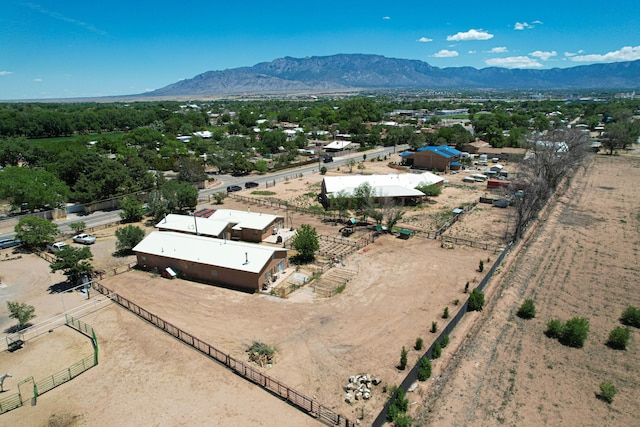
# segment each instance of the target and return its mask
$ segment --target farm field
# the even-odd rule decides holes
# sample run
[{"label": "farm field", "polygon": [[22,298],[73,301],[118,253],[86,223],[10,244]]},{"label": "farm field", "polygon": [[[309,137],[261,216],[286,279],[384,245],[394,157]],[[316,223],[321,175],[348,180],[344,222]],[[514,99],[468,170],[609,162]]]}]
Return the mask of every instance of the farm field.
[{"label": "farm field", "polygon": [[[508,271],[496,292],[497,296],[485,312],[448,370],[438,377],[440,392],[427,398],[418,412],[419,425],[479,426],[504,424],[513,426],[566,425],[596,426],[637,425],[639,417],[640,367],[638,363],[640,333],[632,328],[630,346],[624,351],[610,349],[605,345],[610,331],[621,323],[617,320],[628,305],[640,306],[640,232],[640,189],[637,183],[640,178],[640,158],[634,155],[614,156],[597,155],[585,174],[579,170],[570,187],[550,209],[548,215],[530,235],[517,259]],[[590,330],[584,347],[579,349],[567,347],[543,334],[549,319],[567,320],[575,316],[589,318]],[[597,399],[599,383],[610,380],[619,390],[611,405]],[[527,321],[516,317],[516,311],[525,298],[534,298],[537,311],[536,318]]]},{"label": "farm field", "polygon": [[[409,366],[422,354],[412,349],[417,337],[422,337],[427,347],[433,339],[429,330],[434,320],[442,327],[448,322],[440,317],[447,306],[452,316],[458,311],[455,301],[464,299],[464,283],[479,281],[478,261],[496,257],[494,251],[456,245],[454,250],[441,248],[438,241],[418,236],[405,240],[384,234],[363,250],[344,257],[339,268],[353,273],[343,292],[331,298],[314,298],[310,285],[282,299],[267,295],[254,295],[176,279],[169,281],[151,273],[134,270],[115,276],[107,275],[100,282],[141,306],[233,356],[246,361],[245,351],[255,339],[277,347],[276,362],[264,372],[352,420],[363,416],[365,425],[374,419],[387,397],[382,388],[400,383],[406,373],[396,369],[402,347],[409,349]],[[60,414],[79,423],[194,425],[254,424],[259,425],[318,425],[317,422],[115,305],[81,319],[95,328],[100,346],[100,364],[74,380],[43,396],[36,407],[24,407],[2,416],[3,420],[18,420],[27,410],[34,425],[43,425],[52,414]],[[459,175],[451,175],[456,181],[422,211],[412,207],[406,217],[420,216],[423,225],[460,205],[472,204],[482,192],[483,183],[458,184]],[[115,227],[94,233],[99,237],[92,249],[96,268],[122,271],[132,258],[113,258]],[[480,207],[484,213],[464,228],[465,217],[451,229],[461,226],[465,238],[501,244],[500,233],[487,237],[481,222],[501,224],[496,228],[503,230],[502,218],[506,210]],[[343,388],[349,376],[365,372],[381,378],[383,383],[373,390],[371,401],[345,404]],[[321,180],[318,174],[278,183],[272,190],[278,199],[302,201]],[[5,263],[9,268],[5,281],[16,289],[20,282],[29,281],[43,293],[47,288],[40,279],[30,279],[30,266],[17,260]],[[289,211],[289,219],[294,227],[309,222],[322,235],[339,238],[339,226],[321,222],[317,216]],[[38,319],[45,319],[41,307],[60,307],[59,295],[34,295],[22,300],[35,305]],[[477,313],[470,316],[451,337],[452,341],[443,358],[460,344]],[[262,208],[227,197],[222,207],[255,211]],[[417,403],[426,392],[426,382],[410,398]],[[386,165],[377,170],[367,162],[367,172],[390,173]],[[44,260],[33,258],[42,274],[49,268]],[[354,240],[366,233],[363,229],[352,236]],[[152,401],[168,402],[161,406],[151,406]],[[10,298],[17,299],[21,294],[15,291]]]}]

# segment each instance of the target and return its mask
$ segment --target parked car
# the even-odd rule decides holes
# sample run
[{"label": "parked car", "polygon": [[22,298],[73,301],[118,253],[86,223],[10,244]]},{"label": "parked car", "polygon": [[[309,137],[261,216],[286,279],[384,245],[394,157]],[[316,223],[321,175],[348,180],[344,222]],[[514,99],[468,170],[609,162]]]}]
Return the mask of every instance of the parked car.
[{"label": "parked car", "polygon": [[22,243],[20,239],[0,239],[0,249],[10,248],[13,247],[18,246]]},{"label": "parked car", "polygon": [[259,183],[250,181],[251,182],[247,182],[244,184],[246,189],[250,188],[254,188],[259,187]]},{"label": "parked car", "polygon": [[55,242],[57,243],[52,243],[47,245],[47,250],[50,252],[54,253],[59,251],[68,245],[64,242]]},{"label": "parked car", "polygon": [[323,159],[323,162],[326,163],[333,162],[333,158],[331,156],[327,155],[325,155]]},{"label": "parked car", "polygon": [[73,236],[73,239],[72,237],[73,242],[88,245],[95,243],[97,237],[84,233]]},{"label": "parked car", "polygon": [[232,185],[227,187],[227,192],[232,192],[241,191],[242,189],[243,188],[237,185]]}]

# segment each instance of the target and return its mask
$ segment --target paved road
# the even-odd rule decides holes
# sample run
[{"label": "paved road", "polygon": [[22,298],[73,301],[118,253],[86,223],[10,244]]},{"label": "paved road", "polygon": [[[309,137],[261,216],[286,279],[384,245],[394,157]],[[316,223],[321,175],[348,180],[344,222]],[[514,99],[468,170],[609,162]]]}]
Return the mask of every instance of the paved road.
[{"label": "paved road", "polygon": [[[199,199],[206,199],[212,194],[218,192],[225,192],[228,185],[238,185],[243,187],[245,182],[252,181],[262,184],[274,180],[279,181],[284,180],[285,177],[301,173],[305,175],[315,172],[317,173],[322,166],[332,169],[346,165],[350,158],[360,160],[363,154],[367,154],[367,158],[371,159],[379,155],[382,156],[397,152],[409,148],[405,145],[403,146],[378,148],[374,150],[349,155],[341,157],[334,157],[334,161],[329,163],[316,163],[268,174],[262,176],[240,177],[236,177],[229,175],[218,175],[221,185],[208,189],[200,190],[199,195]],[[67,232],[71,230],[69,224],[80,221],[85,222],[87,228],[94,227],[110,223],[117,222],[120,218],[119,214],[121,210],[115,210],[111,211],[98,211],[87,215],[69,214],[66,219],[55,221],[59,228],[63,232]],[[0,223],[0,238],[12,238],[16,235],[12,227],[5,227]]]}]

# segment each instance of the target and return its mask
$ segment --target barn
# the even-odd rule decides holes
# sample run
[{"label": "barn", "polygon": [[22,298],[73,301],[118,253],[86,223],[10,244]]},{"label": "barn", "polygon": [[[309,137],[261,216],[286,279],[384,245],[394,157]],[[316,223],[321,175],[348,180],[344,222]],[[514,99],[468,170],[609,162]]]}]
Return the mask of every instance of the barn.
[{"label": "barn", "polygon": [[447,146],[427,146],[419,148],[415,151],[408,151],[401,154],[403,164],[416,169],[437,170],[441,172],[459,169],[461,166],[460,159],[461,161],[462,152],[451,147]]},{"label": "barn", "polygon": [[217,209],[210,216],[205,217],[171,214],[156,224],[156,228],[163,231],[172,231],[235,240],[259,243],[269,236],[278,232],[284,225],[284,217],[265,213],[224,209]]},{"label": "barn", "polygon": [[420,200],[425,194],[415,188],[424,185],[444,185],[444,179],[439,176],[429,172],[419,174],[400,174],[378,175],[356,175],[328,176],[324,177],[321,188],[321,198],[329,204],[333,196],[339,193],[343,194],[347,197],[351,197],[356,188],[367,182],[371,187],[378,203],[383,203],[386,201],[391,200],[400,205],[407,204]]},{"label": "barn", "polygon": [[255,292],[261,290],[263,286],[274,280],[287,266],[287,249],[249,243],[232,241],[182,233],[154,231],[133,248],[139,268],[154,271],[164,271],[169,268],[185,279],[224,286],[249,292]]}]

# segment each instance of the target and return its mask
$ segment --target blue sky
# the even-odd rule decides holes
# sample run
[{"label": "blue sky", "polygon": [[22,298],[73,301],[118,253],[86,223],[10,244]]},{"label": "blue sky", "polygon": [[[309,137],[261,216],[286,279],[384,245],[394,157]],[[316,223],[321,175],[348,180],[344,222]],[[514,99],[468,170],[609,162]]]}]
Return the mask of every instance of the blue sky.
[{"label": "blue sky", "polygon": [[287,56],[298,57],[353,53],[379,54],[389,57],[421,60],[438,67],[469,66],[480,68],[491,66],[540,69],[640,59],[640,1],[622,0],[611,3],[600,1],[535,1],[531,2],[481,1],[428,2],[418,1],[339,1],[305,2],[282,0],[277,2],[233,1],[183,1],[113,0],[101,2],[69,0],[0,0],[0,100],[105,96],[143,93],[207,71],[249,66]]}]

